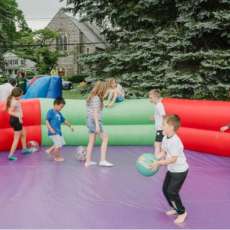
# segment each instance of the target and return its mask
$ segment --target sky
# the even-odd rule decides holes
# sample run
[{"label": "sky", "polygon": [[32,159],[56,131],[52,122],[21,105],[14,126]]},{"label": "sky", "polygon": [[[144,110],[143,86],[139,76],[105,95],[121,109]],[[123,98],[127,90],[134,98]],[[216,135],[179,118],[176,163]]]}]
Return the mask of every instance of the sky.
[{"label": "sky", "polygon": [[35,30],[44,28],[58,11],[61,7],[65,6],[65,3],[60,3],[60,1],[58,0],[16,0],[19,6],[19,7],[23,12],[28,24],[31,29]]}]

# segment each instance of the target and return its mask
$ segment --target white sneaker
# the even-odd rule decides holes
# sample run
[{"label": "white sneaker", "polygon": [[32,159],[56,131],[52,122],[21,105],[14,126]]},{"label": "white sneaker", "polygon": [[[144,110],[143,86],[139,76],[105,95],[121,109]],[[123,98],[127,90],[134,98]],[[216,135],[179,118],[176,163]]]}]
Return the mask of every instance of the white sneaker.
[{"label": "white sneaker", "polygon": [[115,165],[111,163],[105,160],[106,161],[100,161],[99,166],[106,167],[111,167]]},{"label": "white sneaker", "polygon": [[85,167],[88,167],[97,165],[97,162],[91,161],[89,162],[85,162]]},{"label": "white sneaker", "polygon": [[167,217],[168,216],[175,215],[177,215],[177,214],[176,210],[172,209],[166,212]]},{"label": "white sneaker", "polygon": [[176,224],[182,224],[185,220],[187,216],[187,212],[183,213],[185,214],[178,215],[178,216],[174,222]]}]

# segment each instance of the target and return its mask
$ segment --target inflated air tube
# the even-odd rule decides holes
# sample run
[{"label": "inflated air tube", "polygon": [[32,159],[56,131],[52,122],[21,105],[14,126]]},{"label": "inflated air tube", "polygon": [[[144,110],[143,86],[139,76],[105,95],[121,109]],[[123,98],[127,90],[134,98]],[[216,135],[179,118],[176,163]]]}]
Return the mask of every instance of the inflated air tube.
[{"label": "inflated air tube", "polygon": [[[219,128],[223,125],[230,123],[230,102],[210,101],[189,100],[177,99],[163,99],[167,114],[178,114],[181,118],[182,122],[182,126],[178,132],[186,148],[196,151],[224,156],[230,156],[230,133],[220,133]],[[110,137],[109,141],[111,145],[152,145],[154,140],[154,126],[149,118],[153,115],[154,110],[154,106],[144,99],[138,100],[127,100],[122,103],[116,104],[114,108],[110,109],[105,109],[104,114],[104,129],[108,132]],[[35,140],[44,145],[50,145],[51,143],[48,137],[45,122],[46,114],[48,109],[52,108],[52,100],[44,99],[23,100],[24,125],[27,131],[29,140]],[[68,100],[63,111],[64,116],[75,126],[75,132],[72,133],[68,128],[63,127],[63,132],[67,145],[86,145],[88,140],[88,131],[86,127],[86,110],[85,101],[81,100]],[[4,104],[0,102],[0,151],[9,150],[13,137],[13,132],[9,125],[9,118],[4,108]]]},{"label": "inflated air tube", "polygon": [[216,101],[199,100],[171,99],[167,99],[162,100],[166,108],[166,112],[169,114],[173,113],[177,114],[181,117],[182,121],[182,126],[185,127],[216,131],[220,129],[221,126],[225,125],[230,123],[230,102]]},{"label": "inflated air tube", "polygon": [[[40,101],[38,100],[25,100],[27,101],[23,101],[22,105],[23,113],[23,118],[24,126],[26,129],[28,137],[30,140],[34,140],[41,144],[41,110]],[[9,118],[8,114],[5,110],[5,104],[1,102],[0,103],[0,151],[2,151],[9,150],[11,146],[13,138],[13,130],[10,128],[9,123]]]}]

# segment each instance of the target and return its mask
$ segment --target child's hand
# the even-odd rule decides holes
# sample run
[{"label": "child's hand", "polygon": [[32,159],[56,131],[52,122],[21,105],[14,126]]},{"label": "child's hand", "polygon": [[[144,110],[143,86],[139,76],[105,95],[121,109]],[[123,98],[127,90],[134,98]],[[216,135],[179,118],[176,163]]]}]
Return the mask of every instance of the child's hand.
[{"label": "child's hand", "polygon": [[50,131],[52,134],[56,134],[55,130],[52,128],[51,127]]},{"label": "child's hand", "polygon": [[149,168],[150,166],[150,169],[154,171],[158,169],[160,166],[157,160],[156,162],[155,162],[151,164],[150,164]]},{"label": "child's hand", "polygon": [[227,131],[229,128],[228,126],[224,126],[220,128],[220,131],[223,132]]}]

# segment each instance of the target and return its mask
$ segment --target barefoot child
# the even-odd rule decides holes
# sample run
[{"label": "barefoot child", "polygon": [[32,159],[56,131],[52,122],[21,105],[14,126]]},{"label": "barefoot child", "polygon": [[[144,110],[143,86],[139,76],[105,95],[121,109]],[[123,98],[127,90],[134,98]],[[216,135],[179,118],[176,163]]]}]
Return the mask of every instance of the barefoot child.
[{"label": "barefoot child", "polygon": [[161,150],[161,144],[164,136],[163,133],[162,127],[163,123],[163,119],[165,115],[166,115],[164,106],[162,102],[162,99],[160,95],[160,91],[158,89],[154,89],[149,92],[149,98],[150,102],[154,104],[155,106],[153,121],[155,121],[155,123],[156,137],[154,146],[155,148],[155,154],[158,154]]},{"label": "barefoot child", "polygon": [[101,149],[101,157],[99,165],[109,167],[113,166],[113,164],[107,161],[106,158],[107,152],[108,138],[108,134],[105,133],[103,129],[102,122],[102,117],[103,103],[104,99],[107,89],[107,84],[104,82],[98,81],[92,90],[86,102],[87,104],[87,126],[89,130],[89,140],[87,148],[87,153],[85,165],[87,167],[92,166],[97,164],[98,163],[92,161],[92,154],[93,148],[96,138],[96,136],[100,136],[102,140]]},{"label": "barefoot child", "polygon": [[117,83],[116,79],[112,78],[106,81],[108,89],[105,97],[108,97],[108,100],[106,106],[108,107],[112,107],[114,103],[118,103],[124,101],[125,97],[125,93],[124,90],[121,85]]},{"label": "barefoot child", "polygon": [[18,159],[17,158],[14,154],[16,149],[18,145],[19,140],[21,139],[22,147],[22,152],[24,155],[29,154],[33,151],[27,148],[26,141],[26,133],[24,128],[23,127],[23,115],[20,100],[21,95],[22,97],[23,92],[21,88],[17,87],[12,90],[12,91],[10,95],[7,99],[6,108],[10,116],[10,125],[14,130],[14,137],[10,152],[8,158],[8,159],[12,161],[16,161]]},{"label": "barefoot child", "polygon": [[179,193],[182,186],[187,176],[189,168],[187,162],[184,152],[184,148],[183,144],[180,139],[177,135],[176,132],[180,126],[180,118],[176,115],[172,115],[170,116],[166,116],[164,120],[163,129],[165,135],[163,139],[162,146],[162,151],[156,155],[159,160],[151,165],[151,168],[154,169],[161,166],[167,166],[168,171],[167,171],[165,179],[163,185],[163,192],[166,199],[168,203],[172,210],[167,211],[165,215],[177,215],[177,217],[173,223],[179,224],[183,223],[187,217],[187,213],[182,203]]},{"label": "barefoot child", "polygon": [[46,152],[50,155],[54,156],[54,160],[60,162],[64,161],[64,158],[62,157],[60,152],[62,147],[65,143],[63,136],[62,137],[61,125],[64,124],[70,127],[73,132],[73,128],[71,128],[71,124],[67,121],[65,119],[61,113],[60,111],[62,110],[65,105],[65,100],[62,98],[57,98],[56,100],[55,98],[53,105],[54,105],[53,109],[50,109],[47,114],[46,124],[48,129],[48,134],[51,139],[53,142],[53,146],[49,148]]}]

